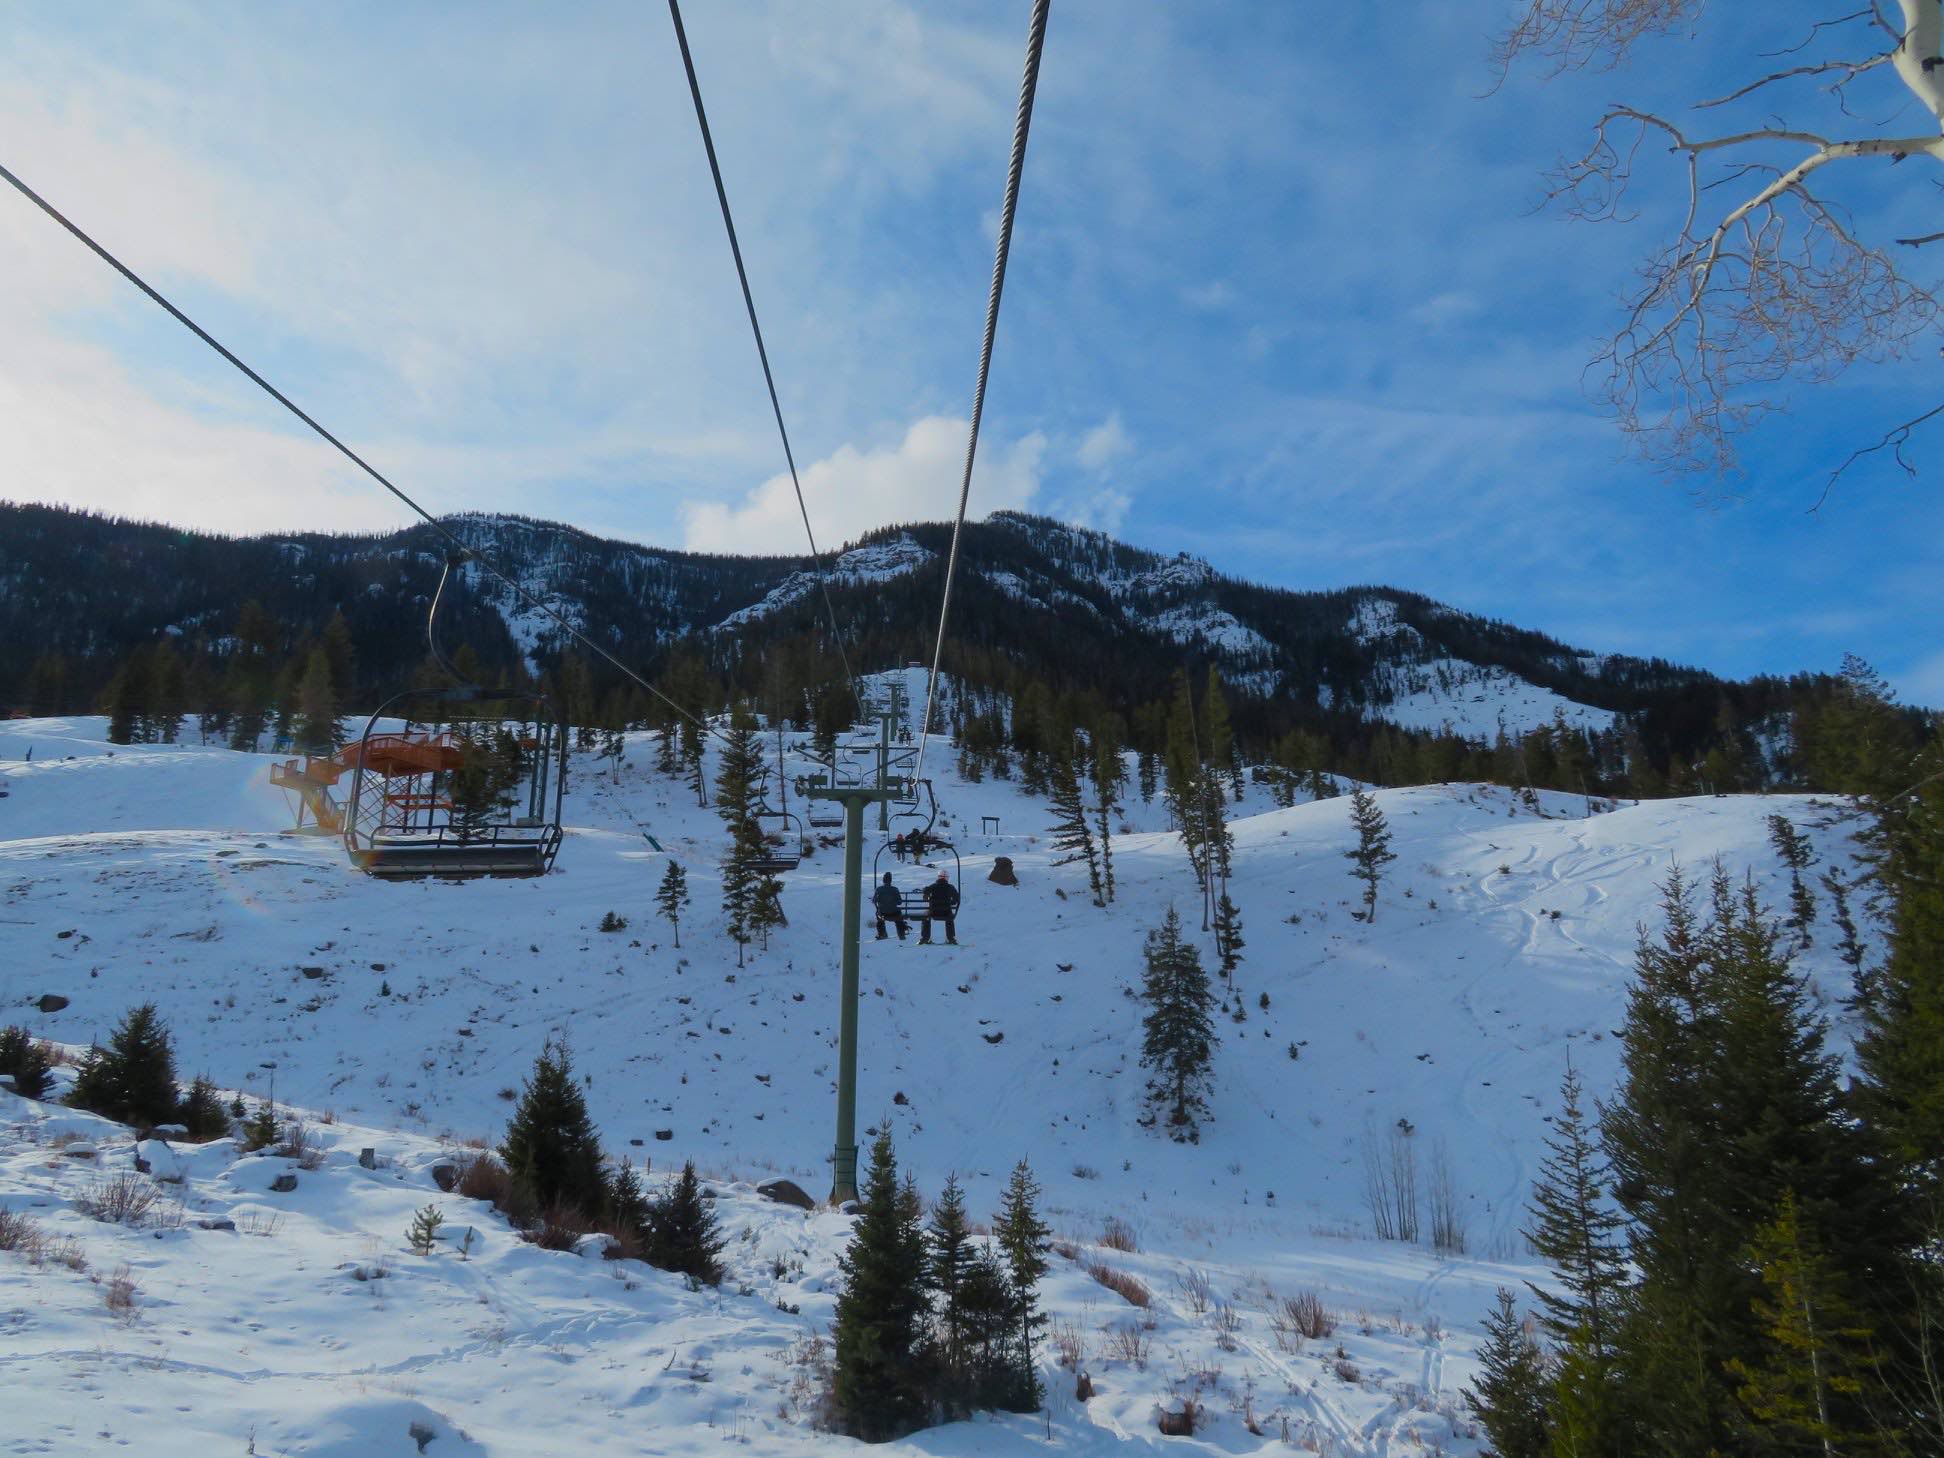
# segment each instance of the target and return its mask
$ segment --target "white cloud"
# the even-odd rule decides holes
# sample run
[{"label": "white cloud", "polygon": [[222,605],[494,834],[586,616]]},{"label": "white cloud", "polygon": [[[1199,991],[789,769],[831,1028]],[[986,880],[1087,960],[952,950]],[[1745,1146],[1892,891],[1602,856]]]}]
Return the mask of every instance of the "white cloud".
[{"label": "white cloud", "polygon": [[1441,329],[1472,319],[1484,311],[1484,304],[1474,293],[1465,290],[1440,292],[1407,309],[1404,315],[1408,321],[1431,329]]},{"label": "white cloud", "polygon": [[[966,421],[931,415],[915,422],[895,446],[864,450],[848,445],[801,470],[805,503],[820,546],[828,550],[873,528],[898,521],[947,520],[955,515],[963,467]],[[801,518],[788,474],[780,474],[762,482],[736,504],[691,501],[684,504],[685,545],[695,551],[803,553],[806,549]],[[973,479],[969,515],[979,518],[996,509],[1029,507],[1038,491],[1046,439],[1036,431],[1004,447],[992,440],[983,441]]]},{"label": "white cloud", "polygon": [[1102,531],[1111,535],[1119,532],[1131,504],[1131,497],[1125,492],[1104,485],[1098,489],[1061,499],[1053,505],[1053,515],[1073,525]]},{"label": "white cloud", "polygon": [[1202,312],[1212,313],[1224,311],[1235,301],[1234,289],[1226,280],[1217,279],[1182,289],[1182,299],[1190,308]]},{"label": "white cloud", "polygon": [[1083,436],[1075,454],[1080,465],[1090,470],[1098,471],[1132,451],[1132,441],[1125,429],[1118,410],[1100,424],[1089,430]]}]

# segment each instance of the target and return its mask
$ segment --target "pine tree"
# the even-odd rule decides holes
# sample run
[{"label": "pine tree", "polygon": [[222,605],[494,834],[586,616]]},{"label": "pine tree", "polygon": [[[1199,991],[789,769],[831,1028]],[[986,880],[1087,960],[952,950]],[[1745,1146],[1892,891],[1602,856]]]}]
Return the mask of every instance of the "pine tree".
[{"label": "pine tree", "polygon": [[1213,926],[1222,975],[1229,979],[1242,959],[1241,952],[1246,943],[1242,934],[1243,925],[1239,909],[1224,889],[1217,903]]},{"label": "pine tree", "polygon": [[[462,842],[486,837],[505,814],[511,802],[511,774],[506,752],[494,744],[494,728],[485,722],[468,722],[455,726],[454,737],[462,749],[459,767],[447,773],[448,826]],[[321,686],[328,686],[328,666],[317,653],[310,659]],[[312,670],[306,670],[305,682],[312,682]]]},{"label": "pine tree", "polygon": [[938,1201],[933,1205],[929,1230],[928,1281],[936,1296],[938,1362],[941,1370],[943,1404],[948,1415],[962,1415],[979,1401],[967,1346],[966,1286],[977,1257],[972,1244],[970,1222],[957,1176],[949,1173]]},{"label": "pine tree", "polygon": [[771,932],[789,924],[781,902],[782,882],[768,875],[761,879],[751,905],[748,920],[748,928],[763,950],[767,951]]},{"label": "pine tree", "polygon": [[1495,1307],[1484,1319],[1485,1339],[1478,1356],[1482,1371],[1477,1387],[1464,1389],[1464,1397],[1489,1435],[1497,1458],[1546,1458],[1551,1451],[1546,1421],[1544,1364],[1538,1345],[1516,1309],[1513,1291],[1499,1287]]},{"label": "pine tree", "polygon": [[652,1202],[648,1222],[647,1261],[658,1268],[679,1273],[702,1285],[719,1286],[723,1273],[719,1254],[726,1243],[709,1201],[704,1198],[692,1160],[686,1161],[681,1174],[660,1199]]},{"label": "pine tree", "polygon": [[126,659],[117,670],[106,691],[106,710],[109,720],[107,735],[109,742],[120,745],[144,741],[148,698],[146,655],[138,651]]},{"label": "pine tree", "polygon": [[1144,997],[1150,1007],[1143,1021],[1144,1034],[1141,1064],[1150,1071],[1147,1097],[1155,1118],[1165,1115],[1170,1136],[1179,1142],[1198,1142],[1200,1118],[1207,1117],[1213,1048],[1217,1040],[1212,1019],[1213,994],[1197,949],[1182,940],[1179,916],[1171,906],[1161,927],[1148,933],[1145,949]]},{"label": "pine tree", "polygon": [[1605,1168],[1596,1137],[1582,1108],[1580,1077],[1569,1061],[1561,1088],[1561,1110],[1554,1118],[1528,1212],[1532,1221],[1525,1233],[1532,1247],[1551,1266],[1557,1290],[1530,1286],[1540,1303],[1540,1320],[1558,1358],[1552,1380],[1553,1413],[1561,1450],[1591,1458],[1618,1454],[1611,1408],[1612,1366],[1627,1284],[1624,1254],[1618,1237],[1623,1221],[1605,1205]]},{"label": "pine tree", "polygon": [[642,1185],[641,1175],[626,1157],[609,1180],[603,1218],[609,1232],[621,1243],[622,1253],[627,1256],[638,1256],[646,1253],[649,1247],[653,1207]]},{"label": "pine tree", "polygon": [[1038,1217],[1037,1204],[1040,1192],[1027,1161],[1022,1158],[1012,1170],[993,1233],[1007,1272],[1010,1299],[1013,1357],[1010,1366],[1010,1382],[1001,1404],[1018,1413],[1036,1410],[1043,1395],[1037,1374],[1036,1338],[1047,1319],[1038,1306],[1038,1283],[1049,1267],[1050,1227]]},{"label": "pine tree", "polygon": [[435,1204],[429,1203],[415,1213],[412,1223],[407,1232],[408,1243],[414,1254],[421,1256],[431,1256],[438,1237],[438,1232],[444,1221],[443,1213]]},{"label": "pine tree", "polygon": [[1820,880],[1831,901],[1831,919],[1838,931],[1837,952],[1851,976],[1852,991],[1845,1004],[1855,1010],[1867,1012],[1875,1003],[1875,980],[1865,968],[1865,952],[1851,907],[1849,893],[1852,886],[1835,867],[1824,872]]},{"label": "pine tree", "polygon": [[834,1327],[835,1365],[832,1394],[844,1430],[854,1436],[874,1443],[912,1432],[927,1417],[925,1336],[930,1309],[926,1291],[926,1244],[920,1222],[922,1211],[909,1186],[900,1184],[889,1130],[878,1133],[871,1149],[863,1199],[849,1246],[838,1259],[843,1284],[837,1300]]},{"label": "pine tree", "polygon": [[673,930],[675,948],[680,948],[679,927],[681,918],[689,902],[685,870],[680,863],[671,859],[666,866],[656,897],[658,914],[670,923]]},{"label": "pine tree", "polygon": [[1201,736],[1206,762],[1215,777],[1227,776],[1233,799],[1239,803],[1243,798],[1244,786],[1240,762],[1235,751],[1234,736],[1227,702],[1218,668],[1211,664],[1208,673],[1202,708],[1203,726]]},{"label": "pine tree", "polygon": [[145,1003],[130,1010],[117,1026],[106,1049],[95,1046],[84,1056],[67,1102],[113,1120],[145,1129],[174,1121],[179,1103],[171,1038],[153,1003]]},{"label": "pine tree", "polygon": [[222,739],[227,733],[228,717],[220,678],[216,671],[207,640],[199,634],[189,659],[184,682],[185,703],[198,722],[198,743],[204,745],[210,744],[212,735]]},{"label": "pine tree", "polygon": [[146,715],[145,736],[148,741],[173,744],[179,740],[182,720],[186,708],[187,677],[184,665],[170,638],[165,636],[154,645],[148,654],[147,680],[149,687],[149,702]]},{"label": "pine tree", "polygon": [[609,1188],[602,1174],[600,1144],[582,1089],[574,1078],[571,1053],[565,1041],[546,1040],[525,1085],[499,1151],[514,1184],[542,1211],[560,1203],[586,1214],[600,1211]]},{"label": "pine tree", "polygon": [[1902,1450],[1873,1420],[1872,1409],[1885,1409],[1871,1330],[1844,1294],[1841,1279],[1803,1221],[1792,1192],[1786,1192],[1774,1219],[1758,1229],[1747,1259],[1759,1271],[1765,1292],[1753,1304],[1763,1335],[1754,1361],[1731,1360],[1727,1367],[1738,1383],[1737,1394],[1765,1454],[1888,1455]]},{"label": "pine tree", "polygon": [[1091,894],[1095,905],[1105,905],[1097,850],[1076,773],[1074,744],[1070,735],[1064,742],[1055,742],[1047,757],[1054,824],[1050,829],[1052,849],[1058,854],[1055,866],[1085,861]]},{"label": "pine tree", "polygon": [[1896,695],[1879,673],[1857,655],[1846,654],[1838,677],[1821,706],[1812,710],[1798,730],[1798,742],[1803,745],[1809,777],[1815,788],[1854,796],[1877,797],[1889,794],[1910,780],[1901,778],[1916,747],[1896,705]]},{"label": "pine tree", "polygon": [[1353,876],[1365,883],[1363,920],[1367,923],[1373,922],[1378,888],[1384,865],[1397,858],[1390,848],[1390,834],[1385,816],[1373,797],[1360,785],[1353,787],[1350,820],[1358,836],[1358,847],[1343,854],[1353,862]]},{"label": "pine tree", "polygon": [[1779,930],[1763,917],[1751,885],[1738,892],[1719,868],[1713,879],[1709,918],[1701,923],[1688,882],[1676,871],[1662,896],[1666,925],[1658,942],[1642,939],[1623,1033],[1623,1076],[1613,1104],[1602,1109],[1602,1132],[1620,1204],[1632,1221],[1629,1252],[1641,1272],[1615,1362],[1644,1446],[1674,1451],[1729,1451],[1741,1421],[1726,1363],[1753,1359],[1761,1337],[1751,1309],[1760,1287],[1743,1254],[1791,1189],[1802,1210],[1841,1252],[1844,1277],[1871,1289],[1887,1275],[1880,1186],[1864,1163],[1843,1109],[1835,1062],[1824,1050],[1825,1028],[1779,950]]},{"label": "pine tree", "polygon": [[744,964],[744,949],[754,935],[753,912],[767,874],[757,865],[769,851],[755,812],[763,767],[755,721],[739,706],[732,715],[716,781],[718,813],[730,829],[730,842],[722,862],[722,908],[727,918],[727,930],[737,946],[738,968]]},{"label": "pine tree", "polygon": [[200,1074],[193,1079],[188,1092],[182,1099],[175,1118],[187,1129],[188,1138],[193,1141],[209,1141],[230,1133],[230,1117],[212,1080]]},{"label": "pine tree", "polygon": [[232,716],[230,747],[255,753],[266,725],[273,696],[272,657],[278,646],[278,631],[274,622],[256,599],[250,599],[241,606],[233,634],[237,646],[230,656],[224,691]]},{"label": "pine tree", "polygon": [[1165,749],[1163,757],[1164,791],[1168,808],[1181,834],[1198,878],[1203,877],[1200,793],[1201,764],[1197,742],[1198,733],[1191,690],[1185,671],[1176,670],[1173,695],[1167,711]]},{"label": "pine tree", "polygon": [[334,752],[343,742],[339,711],[329,657],[322,646],[312,649],[307,661],[298,691],[298,704],[293,729],[296,746],[308,755],[324,756]]},{"label": "pine tree", "polygon": [[332,699],[340,710],[352,703],[356,695],[356,650],[349,626],[340,607],[334,611],[322,634],[321,647],[329,664]]},{"label": "pine tree", "polygon": [[[277,1117],[274,1102],[268,1098],[260,1102],[255,1113],[246,1120],[242,1127],[244,1150],[250,1152],[265,1149],[276,1143],[281,1136],[282,1126]],[[236,1114],[236,1106],[232,1105],[232,1115]],[[239,1094],[237,1104],[242,1102]]]},{"label": "pine tree", "polygon": [[68,701],[69,672],[66,659],[58,653],[43,653],[37,657],[29,674],[27,690],[27,705],[29,713],[35,716],[47,717],[65,713]]},{"label": "pine tree", "polygon": [[1864,1033],[1856,1050],[1863,1074],[1858,1103],[1893,1184],[1906,1191],[1910,1209],[1935,1211],[1944,1200],[1944,778],[1931,777],[1944,770],[1944,736],[1940,736],[1908,770],[1919,787],[1878,809],[1879,879],[1891,898],[1887,957],[1869,981]]},{"label": "pine tree", "polygon": [[23,1027],[9,1026],[0,1030],[0,1074],[11,1076],[14,1092],[20,1097],[37,1101],[43,1098],[51,1082],[52,1062],[47,1045],[35,1039]]},{"label": "pine tree", "polygon": [[708,803],[707,780],[705,773],[705,739],[702,725],[689,718],[683,718],[679,732],[681,755],[685,782],[697,797],[697,805],[706,807]]},{"label": "pine tree", "polygon": [[1803,879],[1802,872],[1814,863],[1815,857],[1809,837],[1795,828],[1787,818],[1773,813],[1767,819],[1771,842],[1780,858],[1789,869],[1791,878],[1791,913],[1785,925],[1796,934],[1798,949],[1807,949],[1812,943],[1811,929],[1816,913],[1815,897]]},{"label": "pine tree", "polygon": [[665,711],[655,734],[655,767],[657,772],[672,778],[680,771],[682,762],[679,754],[680,737],[680,722],[672,711]]},{"label": "pine tree", "polygon": [[1092,783],[1095,792],[1103,900],[1111,904],[1115,899],[1115,883],[1112,854],[1113,823],[1117,815],[1125,778],[1121,742],[1122,725],[1117,716],[1107,715],[1098,722],[1093,730]]}]

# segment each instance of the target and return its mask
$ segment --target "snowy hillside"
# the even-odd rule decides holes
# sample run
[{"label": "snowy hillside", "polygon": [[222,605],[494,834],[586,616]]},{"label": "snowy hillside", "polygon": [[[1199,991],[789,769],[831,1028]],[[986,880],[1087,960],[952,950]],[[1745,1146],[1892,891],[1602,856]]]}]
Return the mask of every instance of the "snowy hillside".
[{"label": "snowy hillside", "polygon": [[[380,884],[350,871],[336,842],[295,833],[262,758],[191,746],[110,748],[98,719],[0,723],[0,1019],[74,1046],[104,1035],[129,1004],[153,999],[176,1035],[182,1071],[309,1110],[327,1157],[287,1195],[267,1190],[284,1162],[185,1148],[180,1227],[138,1232],[89,1220],[72,1206],[102,1169],[129,1165],[129,1137],[98,1120],[0,1095],[0,1201],[79,1243],[90,1273],[0,1254],[0,1389],[26,1451],[232,1452],[335,1454],[411,1453],[410,1423],[432,1429],[431,1454],[694,1452],[735,1440],[762,1452],[827,1450],[795,1382],[830,1311],[846,1216],[797,1212],[755,1198],[753,1184],[781,1174],[822,1195],[832,1135],[840,854],[825,847],[785,878],[789,926],[740,970],[713,907],[723,829],[635,743],[617,779],[577,754],[557,872],[530,883]],[[1195,1147],[1141,1129],[1139,946],[1168,903],[1199,926],[1195,883],[1160,806],[1134,802],[1114,852],[1119,900],[1092,907],[1082,867],[1049,865],[1046,810],[1005,781],[961,785],[937,745],[928,767],[964,865],[960,948],[864,943],[859,1122],[892,1127],[901,1159],[930,1194],[955,1169],[983,1215],[1016,1158],[1031,1158],[1056,1231],[1153,1290],[1145,1367],[1123,1355],[1143,1315],[1065,1260],[1047,1281],[1054,1322],[1077,1329],[1099,1395],[1082,1405],[1047,1352],[1050,1417],[972,1422],[909,1440],[916,1453],[1103,1452],[1154,1440],[1155,1405],[1200,1382],[1212,1419],[1189,1451],[1285,1451],[1285,1441],[1343,1455],[1478,1449],[1458,1394],[1491,1288],[1524,1280],[1520,1208],[1568,1051],[1596,1095],[1611,1087],[1633,942],[1669,866],[1722,860],[1783,899],[1763,819],[1786,813],[1837,863],[1849,850],[1827,806],[1800,796],[1631,803],[1587,819],[1580,798],[1542,796],[1543,816],[1489,786],[1453,785],[1378,792],[1398,851],[1370,925],[1353,919],[1345,799],[1275,809],[1259,786],[1235,807],[1236,881],[1247,943],[1216,1063],[1214,1118]],[[721,1293],[690,1294],[660,1272],[523,1247],[488,1210],[437,1192],[428,1172],[455,1140],[494,1137],[543,1037],[565,1031],[610,1150],[666,1172],[691,1157],[717,1185],[733,1273]],[[1448,1159],[1468,1234],[1464,1258],[1369,1238],[1361,1148],[1403,1124],[1424,1160]],[[1332,1338],[1291,1344],[1270,1327],[1268,1296],[1306,1289],[1340,1315]],[[445,1204],[450,1234],[478,1228],[469,1259],[405,1255],[403,1227],[428,1198]],[[686,863],[696,900],[677,951],[650,901],[666,853]],[[98,1284],[125,1261],[142,1288],[131,1319],[109,1312]],[[1201,1270],[1240,1317],[1232,1334],[1179,1283]],[[1822,936],[1806,964],[1832,1006],[1847,989]],[[1091,1250],[1110,1218],[1136,1233],[1137,1253]],[[986,880],[998,855],[1013,858],[1018,888]],[[62,1135],[90,1141],[92,1159],[54,1148]],[[631,922],[617,935],[596,930],[609,910]]]}]

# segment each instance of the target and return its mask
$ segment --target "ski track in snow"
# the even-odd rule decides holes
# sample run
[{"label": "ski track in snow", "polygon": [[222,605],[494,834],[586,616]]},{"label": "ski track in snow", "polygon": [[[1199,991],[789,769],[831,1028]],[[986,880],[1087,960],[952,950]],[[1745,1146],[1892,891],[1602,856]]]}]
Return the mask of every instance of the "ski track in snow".
[{"label": "ski track in snow", "polygon": [[[0,1003],[36,1034],[83,1047],[137,1001],[155,1000],[177,1039],[179,1070],[308,1111],[326,1160],[288,1195],[267,1190],[282,1164],[218,1144],[166,1154],[184,1172],[182,1228],[137,1232],[86,1220],[73,1198],[134,1153],[128,1133],[89,1116],[0,1094],[0,1199],[80,1244],[88,1273],[0,1254],[0,1402],[21,1418],[0,1452],[227,1452],[356,1455],[415,1452],[409,1422],[435,1429],[431,1454],[696,1453],[733,1441],[778,1454],[830,1448],[792,1392],[792,1351],[830,1320],[847,1218],[764,1203],[752,1185],[777,1173],[823,1193],[834,1087],[839,854],[823,848],[785,879],[790,924],[739,968],[714,906],[721,822],[651,770],[652,745],[636,735],[619,781],[576,754],[558,872],[535,883],[382,885],[350,872],[334,842],[294,833],[262,757],[191,745],[112,748],[86,718],[0,723]],[[1111,908],[1090,905],[1082,866],[1050,867],[1045,810],[1008,781],[961,784],[940,755],[938,794],[964,857],[963,947],[864,942],[859,1125],[891,1121],[903,1163],[930,1192],[955,1168],[977,1216],[989,1215],[1014,1159],[1031,1157],[1055,1231],[1154,1291],[1146,1369],[1109,1357],[1103,1331],[1143,1317],[1058,1258],[1043,1287],[1052,1320],[1082,1329],[1097,1396],[1081,1405],[1047,1352],[1048,1416],[983,1418],[918,1435],[895,1449],[948,1456],[1051,1447],[1085,1455],[1156,1443],[1155,1412],[1200,1380],[1210,1422],[1183,1451],[1236,1453],[1309,1440],[1346,1458],[1480,1447],[1461,1397],[1492,1288],[1538,1278],[1517,1233],[1568,1047],[1595,1097],[1611,1088],[1634,939],[1671,864],[1751,871],[1771,905],[1787,895],[1763,818],[1788,813],[1838,863],[1849,848],[1804,796],[1655,802],[1588,817],[1581,797],[1542,795],[1540,815],[1503,790],[1469,784],[1380,791],[1397,850],[1371,925],[1355,920],[1345,799],[1275,809],[1255,784],[1232,809],[1246,946],[1235,981],[1244,1020],[1220,1017],[1213,1118],[1193,1147],[1142,1130],[1138,985],[1141,938],[1172,902],[1214,966],[1180,842],[1131,786]],[[485,1207],[437,1193],[428,1171],[460,1138],[494,1137],[543,1037],[567,1030],[608,1147],[663,1175],[693,1157],[718,1193],[732,1276],[722,1292],[691,1293],[662,1273],[523,1246]],[[1446,1256],[1367,1238],[1360,1146],[1407,1118],[1422,1159],[1449,1150],[1473,1254]],[[1307,1289],[1338,1315],[1336,1335],[1281,1350],[1267,1320],[1268,1295]],[[678,952],[652,910],[661,864],[643,830],[689,867],[692,902]],[[1231,1352],[1174,1291],[1196,1269],[1242,1316]],[[427,1199],[443,1204],[450,1239],[431,1261],[405,1254],[400,1232]],[[96,1284],[125,1260],[141,1284],[134,1320],[113,1319]],[[1822,936],[1804,965],[1831,1004],[1845,988]],[[1137,1253],[1093,1247],[1108,1215],[1137,1230]],[[275,1225],[269,1237],[197,1229],[215,1216]],[[999,854],[1014,858],[1020,888],[984,879]],[[93,1161],[56,1152],[62,1135],[95,1141]],[[1240,1409],[1249,1385],[1265,1437],[1247,1434]],[[594,929],[609,909],[631,920],[619,936]],[[51,991],[72,1004],[45,1016],[34,1005]],[[1001,835],[971,834],[983,814],[1000,816]]]}]

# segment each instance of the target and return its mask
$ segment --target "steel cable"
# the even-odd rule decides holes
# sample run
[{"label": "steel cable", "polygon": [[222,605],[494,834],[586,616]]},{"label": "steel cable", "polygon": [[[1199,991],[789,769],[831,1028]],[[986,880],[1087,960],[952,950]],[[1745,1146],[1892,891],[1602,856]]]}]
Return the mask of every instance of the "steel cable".
[{"label": "steel cable", "polygon": [[677,714],[727,742],[727,736],[656,688],[552,607],[495,565],[316,420],[11,171],[0,164],[0,176],[220,356],[418,516],[464,556],[478,562],[483,570],[512,590],[525,603],[551,619],[575,639]]},{"label": "steel cable", "polygon": [[1035,0],[1031,21],[990,290],[958,507],[950,544],[938,627],[929,674],[914,779],[922,779],[924,758],[931,729],[933,709],[975,459],[1032,113],[1050,0]]},{"label": "steel cable", "polygon": [[695,111],[770,400],[781,440],[833,638],[846,677],[856,697],[856,680],[845,651],[821,555],[814,536],[758,318],[729,203],[677,0],[669,0],[669,7]]}]

